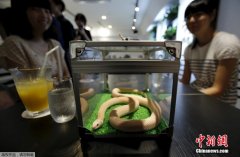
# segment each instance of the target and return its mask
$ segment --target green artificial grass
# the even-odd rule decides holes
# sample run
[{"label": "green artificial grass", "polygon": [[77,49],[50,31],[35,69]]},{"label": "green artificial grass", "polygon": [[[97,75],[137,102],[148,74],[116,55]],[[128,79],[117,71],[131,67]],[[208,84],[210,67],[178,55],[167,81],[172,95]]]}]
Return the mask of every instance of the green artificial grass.
[{"label": "green artificial grass", "polygon": [[[99,108],[100,108],[101,104],[111,98],[111,94],[109,93],[100,93],[102,94],[97,94],[88,100],[88,104],[90,104],[88,113],[83,117],[84,125],[84,127],[91,131],[94,135],[102,135],[113,134],[117,134],[121,133],[121,132],[111,126],[109,122],[109,115],[112,110],[117,107],[124,104],[124,103],[119,104],[115,104],[115,105],[108,108],[105,114],[105,117],[103,125],[99,129],[95,130],[92,130],[92,125],[95,120],[96,120]],[[149,109],[143,106],[139,106],[139,109],[133,113],[131,113],[121,118],[132,119],[144,119],[150,116],[151,113],[150,113]],[[162,118],[160,124],[155,128],[151,130],[144,132],[147,134],[159,134],[168,127],[168,125],[166,121]]]},{"label": "green artificial grass", "polygon": [[158,97],[160,100],[163,100],[172,95],[170,94],[159,94]]}]

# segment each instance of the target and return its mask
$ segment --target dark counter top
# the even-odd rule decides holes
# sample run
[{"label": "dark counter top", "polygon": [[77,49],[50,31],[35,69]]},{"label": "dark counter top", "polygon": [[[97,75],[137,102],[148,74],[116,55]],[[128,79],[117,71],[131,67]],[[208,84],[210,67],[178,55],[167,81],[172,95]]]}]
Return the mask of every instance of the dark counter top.
[{"label": "dark counter top", "polygon": [[[84,147],[87,156],[91,157],[98,156],[154,156],[158,155],[175,157],[202,156],[240,156],[240,125],[238,125],[238,121],[240,118],[240,110],[228,105],[222,103],[213,98],[192,90],[189,86],[179,84],[176,105],[173,136],[170,146],[162,145],[150,140],[142,141],[136,145],[133,146],[129,140],[129,145],[122,145],[106,142],[90,142],[87,147]],[[37,157],[58,156],[58,157],[73,156],[82,156],[80,141],[77,125],[77,119],[74,119],[68,123],[60,124],[55,123],[50,116],[33,120],[21,118],[21,114],[24,109],[23,104],[16,104],[16,105],[4,110],[0,110],[0,152],[35,152]],[[206,137],[208,135],[216,137],[216,142],[215,147],[209,146],[206,145],[206,138],[203,144],[203,149],[211,149],[224,150],[226,149],[230,152],[226,154],[214,153],[195,153],[199,146],[195,141],[201,134]],[[228,147],[220,146],[217,145],[217,138],[226,134]]]}]

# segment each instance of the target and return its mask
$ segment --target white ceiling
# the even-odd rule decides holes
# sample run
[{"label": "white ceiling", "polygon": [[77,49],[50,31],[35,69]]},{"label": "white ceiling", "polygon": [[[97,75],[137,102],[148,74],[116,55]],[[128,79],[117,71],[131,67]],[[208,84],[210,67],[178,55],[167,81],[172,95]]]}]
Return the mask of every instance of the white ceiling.
[{"label": "white ceiling", "polygon": [[[152,23],[157,14],[160,10],[169,0],[139,0],[139,6],[140,10],[137,14],[137,18],[136,27],[139,32],[135,34],[131,28],[133,21],[134,11],[136,0],[107,0],[101,3],[97,0],[87,0],[90,1],[95,1],[93,2],[86,2],[84,3],[79,0],[64,0],[66,7],[66,12],[64,13],[67,18],[71,20],[75,27],[76,27],[74,20],[74,16],[78,13],[84,13],[88,20],[87,25],[91,27],[91,32],[95,40],[101,40],[120,39],[119,34],[125,37],[136,38],[144,38],[144,34],[146,34],[146,30],[148,26]],[[110,30],[112,33],[108,39],[99,37],[98,30],[101,27],[107,27],[108,25],[112,25],[112,29]],[[102,15],[106,15],[107,19],[102,21],[101,17]]]},{"label": "white ceiling", "polygon": [[[67,11],[72,13],[74,15],[79,12],[80,12],[86,15],[88,21],[88,25],[92,28],[95,28],[101,26],[105,26],[112,25],[113,27],[112,29],[116,31],[123,32],[127,31],[127,33],[132,32],[131,28],[133,21],[134,10],[135,6],[136,0],[111,0],[100,3],[101,2],[93,2],[79,3],[79,0],[64,0],[64,1],[67,6]],[[148,4],[149,0],[140,0],[139,4],[140,10],[137,14],[137,24],[139,24],[142,18]],[[104,20],[101,20],[101,15],[106,15],[108,19]]]},{"label": "white ceiling", "polygon": [[[136,0],[105,0],[106,2],[100,4],[99,0],[84,0],[87,1],[92,1],[83,3],[79,1],[82,0],[63,0],[66,6],[66,10],[64,13],[65,17],[71,21],[76,29],[76,25],[74,21],[74,16],[78,13],[83,13],[87,18],[87,25],[90,26],[92,35],[94,40],[113,40],[120,39],[119,34],[125,37],[132,38],[142,39],[146,39],[146,34],[147,34],[146,30],[148,26],[152,23],[154,19],[161,9],[170,1],[177,1],[175,0],[139,0],[139,6],[140,10],[137,14],[136,28],[138,31],[138,33],[133,33],[133,30],[131,29],[133,21],[134,11]],[[98,31],[99,27],[107,27],[108,25],[112,25],[111,34],[108,38],[103,38],[99,36]],[[10,5],[10,0],[0,0],[0,9]],[[101,20],[101,15],[106,15],[107,17],[106,21]]]}]

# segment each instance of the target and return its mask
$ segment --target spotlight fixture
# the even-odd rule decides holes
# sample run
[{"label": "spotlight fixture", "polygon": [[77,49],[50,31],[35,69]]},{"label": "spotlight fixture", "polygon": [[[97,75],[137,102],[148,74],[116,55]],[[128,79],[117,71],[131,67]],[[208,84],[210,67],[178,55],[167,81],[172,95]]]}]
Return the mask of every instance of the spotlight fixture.
[{"label": "spotlight fixture", "polygon": [[134,11],[133,19],[132,28],[133,32],[136,33],[137,33],[136,27],[137,15],[137,11],[138,13],[140,9],[139,6],[139,0],[136,0]]},{"label": "spotlight fixture", "polygon": [[135,7],[135,11],[138,12],[140,10],[139,7]]}]

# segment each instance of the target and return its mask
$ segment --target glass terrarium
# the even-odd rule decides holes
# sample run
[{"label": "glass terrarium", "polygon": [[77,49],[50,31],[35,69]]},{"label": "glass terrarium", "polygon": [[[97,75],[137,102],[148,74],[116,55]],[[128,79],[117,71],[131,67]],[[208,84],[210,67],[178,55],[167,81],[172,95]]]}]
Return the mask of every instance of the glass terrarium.
[{"label": "glass terrarium", "polygon": [[84,41],[73,41],[70,43],[71,53],[71,64],[73,81],[77,112],[78,124],[81,139],[91,140],[123,137],[150,138],[155,138],[163,136],[171,137],[172,133],[176,98],[177,86],[181,52],[181,42],[177,41],[154,42],[148,41],[108,41],[104,42]]}]

